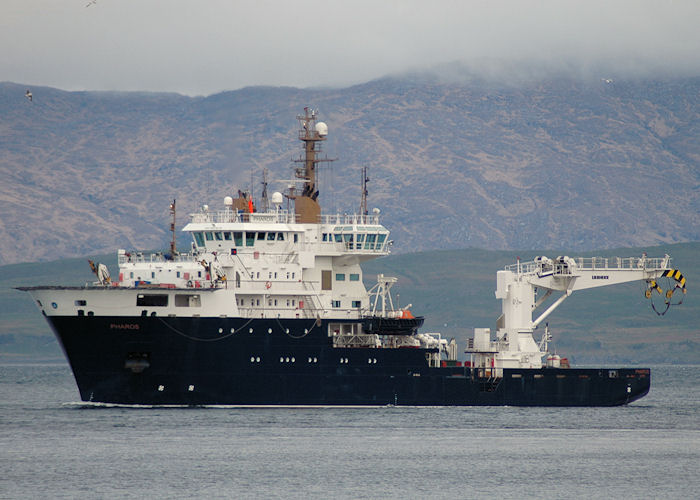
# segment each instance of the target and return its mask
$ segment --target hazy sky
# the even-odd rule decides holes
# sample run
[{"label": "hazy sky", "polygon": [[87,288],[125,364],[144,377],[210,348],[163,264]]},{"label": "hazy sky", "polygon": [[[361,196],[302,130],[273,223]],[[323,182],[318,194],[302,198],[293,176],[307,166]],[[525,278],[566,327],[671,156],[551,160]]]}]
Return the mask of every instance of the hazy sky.
[{"label": "hazy sky", "polygon": [[420,0],[275,0],[98,0],[87,8],[88,0],[0,0],[0,81],[52,86],[64,89],[173,91],[193,95],[204,95],[251,85],[335,86],[359,83],[388,74],[459,61],[477,69],[532,64],[581,70],[606,68],[612,77],[616,74],[661,74],[700,75],[700,0],[550,0]]}]

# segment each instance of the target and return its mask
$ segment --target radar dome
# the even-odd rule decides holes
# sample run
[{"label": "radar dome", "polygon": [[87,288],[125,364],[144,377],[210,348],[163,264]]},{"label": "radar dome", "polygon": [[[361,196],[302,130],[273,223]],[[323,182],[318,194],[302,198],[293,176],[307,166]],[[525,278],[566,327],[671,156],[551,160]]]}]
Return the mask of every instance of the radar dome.
[{"label": "radar dome", "polygon": [[233,205],[233,201],[232,197],[228,196],[227,195],[224,199],[224,204],[226,207],[230,207]]},{"label": "radar dome", "polygon": [[323,137],[327,136],[328,132],[328,127],[326,123],[324,122],[318,122],[315,127],[316,131],[319,135],[319,136]]},{"label": "radar dome", "polygon": [[274,192],[271,197],[271,202],[275,205],[281,205],[283,202],[283,197],[282,193],[278,192]]}]

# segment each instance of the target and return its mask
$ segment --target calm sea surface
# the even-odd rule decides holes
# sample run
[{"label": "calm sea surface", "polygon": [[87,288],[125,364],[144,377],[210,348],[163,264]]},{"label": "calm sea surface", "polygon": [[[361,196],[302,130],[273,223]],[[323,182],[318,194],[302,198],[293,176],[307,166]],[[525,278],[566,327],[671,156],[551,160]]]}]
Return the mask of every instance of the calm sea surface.
[{"label": "calm sea surface", "polygon": [[700,366],[653,367],[651,394],[630,406],[613,408],[563,408],[467,407],[323,409],[149,408],[92,407],[82,405],[68,365],[0,365],[0,498],[557,498],[696,498],[700,497]]}]

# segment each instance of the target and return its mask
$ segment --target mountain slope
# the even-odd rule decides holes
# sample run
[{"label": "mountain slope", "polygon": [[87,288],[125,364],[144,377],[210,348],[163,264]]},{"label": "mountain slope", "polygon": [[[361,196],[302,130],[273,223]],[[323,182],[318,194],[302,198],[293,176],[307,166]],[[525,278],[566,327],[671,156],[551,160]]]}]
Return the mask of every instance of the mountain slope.
[{"label": "mountain slope", "polygon": [[[289,161],[300,154],[294,117],[307,105],[318,108],[331,129],[325,152],[340,159],[320,173],[321,201],[326,211],[356,211],[359,204],[360,167],[370,166],[370,206],[381,208],[398,252],[471,246],[495,249],[564,247],[579,250],[700,240],[700,105],[700,77],[663,81],[552,80],[506,85],[469,78],[457,84],[422,74],[374,81],[344,89],[251,88],[194,98],[174,94],[94,92],[66,92],[49,88],[32,88],[34,101],[24,99],[25,85],[0,83],[0,264],[114,251],[118,248],[155,248],[167,245],[168,202],[177,197],[180,209],[178,226],[185,225],[186,214],[205,202],[216,207],[226,195],[251,185],[251,171],[255,171],[254,192],[260,194],[258,175],[263,167],[270,169],[272,179],[290,179]],[[271,190],[282,190],[287,182],[272,182]]]}]

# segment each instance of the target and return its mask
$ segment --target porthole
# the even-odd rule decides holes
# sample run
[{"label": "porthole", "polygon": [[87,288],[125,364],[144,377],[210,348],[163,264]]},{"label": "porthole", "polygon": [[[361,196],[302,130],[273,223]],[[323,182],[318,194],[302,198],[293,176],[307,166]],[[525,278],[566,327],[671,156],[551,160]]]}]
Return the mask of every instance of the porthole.
[{"label": "porthole", "polygon": [[256,362],[259,363],[260,361],[260,357],[256,357]]},{"label": "porthole", "polygon": [[272,328],[268,328],[268,334],[271,334],[272,332]]},{"label": "porthole", "polygon": [[312,362],[312,358],[310,356],[308,359],[308,363],[311,363]]},{"label": "porthole", "polygon": [[250,360],[251,363],[255,361],[255,357],[251,357]]},{"label": "porthole", "polygon": [[284,331],[288,334],[290,333],[290,330],[288,328]]},{"label": "porthole", "polygon": [[313,359],[314,364],[315,363],[317,363],[317,359],[315,356]]},{"label": "porthole", "polygon": [[251,333],[253,333],[253,328],[249,328],[249,333],[253,334]]},{"label": "porthole", "polygon": [[280,357],[280,361],[281,363],[284,362],[284,358],[282,357]]},{"label": "porthole", "polygon": [[291,359],[292,364],[293,363],[295,362],[295,358],[293,356]]},{"label": "porthole", "polygon": [[230,331],[231,334],[235,333],[235,329],[233,328],[231,328]]},{"label": "porthole", "polygon": [[291,361],[290,360],[290,358],[288,357],[284,360],[287,362]]},{"label": "porthole", "polygon": [[158,387],[158,391],[161,392],[163,392],[165,387],[163,386],[165,385],[159,385]]},{"label": "porthole", "polygon": [[222,334],[223,332],[223,328],[219,328],[218,331],[219,334]]},{"label": "porthole", "polygon": [[305,328],[304,331],[305,334],[308,334],[308,329]]},{"label": "porthole", "polygon": [[56,302],[52,302],[51,305],[53,309],[57,309],[58,306]]},{"label": "porthole", "polygon": [[188,390],[190,392],[194,391],[195,386],[193,385],[189,385]]}]

